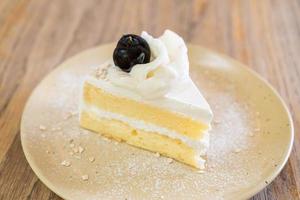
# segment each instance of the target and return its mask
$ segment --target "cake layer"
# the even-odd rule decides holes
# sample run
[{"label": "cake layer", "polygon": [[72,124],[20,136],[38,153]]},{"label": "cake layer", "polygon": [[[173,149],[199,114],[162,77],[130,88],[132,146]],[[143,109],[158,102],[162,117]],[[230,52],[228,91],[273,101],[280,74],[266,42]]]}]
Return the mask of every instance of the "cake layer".
[{"label": "cake layer", "polygon": [[187,164],[193,166],[197,168],[204,168],[204,161],[197,152],[196,150],[181,141],[181,140],[168,137],[155,132],[151,132],[140,130],[130,126],[127,124],[117,120],[111,120],[103,118],[98,116],[92,112],[88,112],[82,109],[80,117],[80,122],[81,126],[85,128],[99,133],[106,137],[115,139],[119,141],[124,141],[129,144],[138,147],[155,152],[157,152],[161,154]]},{"label": "cake layer", "polygon": [[203,134],[209,127],[201,122],[183,115],[166,110],[150,105],[146,104],[130,99],[123,97],[119,97],[109,93],[105,91],[100,88],[93,85],[85,81],[83,91],[83,99],[84,103],[95,106],[109,112],[118,113],[129,117],[134,119],[146,121],[153,124],[173,130],[190,138],[195,139],[201,139]]},{"label": "cake layer", "polygon": [[[186,116],[200,121],[204,124],[209,126],[213,117],[213,114],[208,104],[197,87],[190,78],[184,81],[180,87],[174,88],[170,91],[164,96],[157,98],[145,98],[134,91],[125,88],[119,87],[111,83],[109,79],[104,74],[102,78],[98,76],[92,74],[86,77],[86,81],[96,87],[100,88],[105,91],[116,96],[120,96],[150,105],[174,112],[179,113]],[[104,63],[97,68],[99,72],[102,69],[107,67],[110,63]],[[119,76],[120,82],[124,74]],[[148,93],[151,95],[151,92]],[[112,67],[108,67],[109,69]]]},{"label": "cake layer", "polygon": [[82,104],[81,106],[81,110],[88,113],[96,115],[98,117],[110,120],[115,120],[120,121],[136,129],[145,131],[150,132],[156,132],[162,135],[164,135],[174,139],[178,139],[182,142],[187,144],[189,146],[196,150],[199,155],[204,155],[209,145],[209,133],[207,132],[203,133],[203,137],[201,139],[197,140],[192,139],[186,136],[169,129],[152,124],[144,121],[140,120],[133,119],[118,113],[114,113],[102,110],[92,105]]}]

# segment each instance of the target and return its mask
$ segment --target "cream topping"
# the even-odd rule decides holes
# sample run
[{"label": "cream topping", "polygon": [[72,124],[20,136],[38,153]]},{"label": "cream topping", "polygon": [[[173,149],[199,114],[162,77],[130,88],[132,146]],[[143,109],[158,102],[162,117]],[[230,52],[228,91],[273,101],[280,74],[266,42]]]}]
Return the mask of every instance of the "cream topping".
[{"label": "cream topping", "polygon": [[146,64],[135,65],[129,73],[124,72],[118,67],[114,65],[111,59],[106,62],[97,68],[96,75],[87,76],[86,81],[103,90],[114,95],[133,99],[139,102],[156,106],[200,121],[210,126],[213,115],[209,105],[189,76],[189,65],[186,45],[181,37],[171,31],[166,30],[162,36],[158,38],[154,38],[145,32],[142,33],[142,37],[147,41],[151,49],[151,53],[153,57],[151,62]]},{"label": "cream topping", "polygon": [[141,36],[147,41],[151,49],[152,61],[148,63],[135,65],[129,73],[123,71],[112,63],[112,67],[108,69],[107,77],[111,83],[119,87],[133,91],[147,99],[153,99],[161,97],[165,95],[173,89],[180,87],[178,86],[184,87],[186,81],[189,77],[189,65],[187,52],[187,48],[182,38],[175,33],[169,30],[166,30],[163,35],[158,38],[154,38],[145,32],[142,32]]}]

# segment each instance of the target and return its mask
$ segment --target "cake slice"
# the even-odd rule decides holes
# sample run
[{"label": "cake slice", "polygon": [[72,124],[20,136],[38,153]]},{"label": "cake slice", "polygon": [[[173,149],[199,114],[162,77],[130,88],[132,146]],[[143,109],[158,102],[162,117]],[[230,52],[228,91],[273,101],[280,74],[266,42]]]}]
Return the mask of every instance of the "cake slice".
[{"label": "cake slice", "polygon": [[134,35],[124,35],[119,42],[113,54],[113,58],[98,68],[96,72],[89,75],[84,82],[81,102],[80,125],[84,128],[97,132],[107,137],[169,157],[186,164],[199,168],[204,168],[205,156],[209,143],[209,137],[210,123],[212,119],[212,112],[208,104],[189,76],[189,67],[186,47],[182,39],[175,33],[167,30],[160,38],[154,38],[143,31],[142,37]]}]

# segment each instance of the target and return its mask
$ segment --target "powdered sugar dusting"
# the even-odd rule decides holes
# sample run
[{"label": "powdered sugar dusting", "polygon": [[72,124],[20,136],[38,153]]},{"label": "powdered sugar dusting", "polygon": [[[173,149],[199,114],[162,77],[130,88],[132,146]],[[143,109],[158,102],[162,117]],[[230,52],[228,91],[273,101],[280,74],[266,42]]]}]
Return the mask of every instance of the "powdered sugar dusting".
[{"label": "powdered sugar dusting", "polygon": [[[281,158],[278,153],[273,153],[283,148],[281,132],[286,125],[278,124],[274,129],[277,133],[269,132],[268,121],[276,120],[276,116],[271,116],[249,96],[250,91],[246,92],[242,90],[245,86],[232,80],[230,76],[221,72],[215,68],[200,66],[191,69],[192,78],[201,90],[211,106],[215,116],[212,128],[210,143],[205,170],[198,170],[178,162],[171,160],[159,155],[130,146],[124,143],[116,143],[99,135],[80,128],[78,124],[78,104],[81,84],[85,74],[96,65],[80,65],[70,62],[69,67],[56,72],[46,79],[34,93],[24,115],[24,121],[22,128],[24,144],[34,163],[41,172],[55,187],[56,191],[65,194],[68,199],[220,199],[235,199],[236,192],[255,186],[270,169],[276,167]],[[269,96],[265,101],[270,101],[275,97]],[[39,124],[50,128],[40,129]],[[53,130],[52,127],[60,127],[57,129]]]}]

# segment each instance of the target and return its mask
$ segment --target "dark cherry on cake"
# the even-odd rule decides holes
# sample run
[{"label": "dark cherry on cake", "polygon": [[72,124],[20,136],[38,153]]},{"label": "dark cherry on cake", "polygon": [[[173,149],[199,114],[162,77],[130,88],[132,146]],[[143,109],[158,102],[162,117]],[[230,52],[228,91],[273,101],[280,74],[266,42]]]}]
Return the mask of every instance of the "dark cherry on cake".
[{"label": "dark cherry on cake", "polygon": [[133,66],[137,64],[142,64],[149,63],[150,61],[151,53],[150,48],[146,40],[141,37],[137,35],[131,34],[126,34],[128,35],[123,35],[118,42],[116,47],[113,53],[113,58],[114,64],[124,71],[126,72],[130,72]]}]

